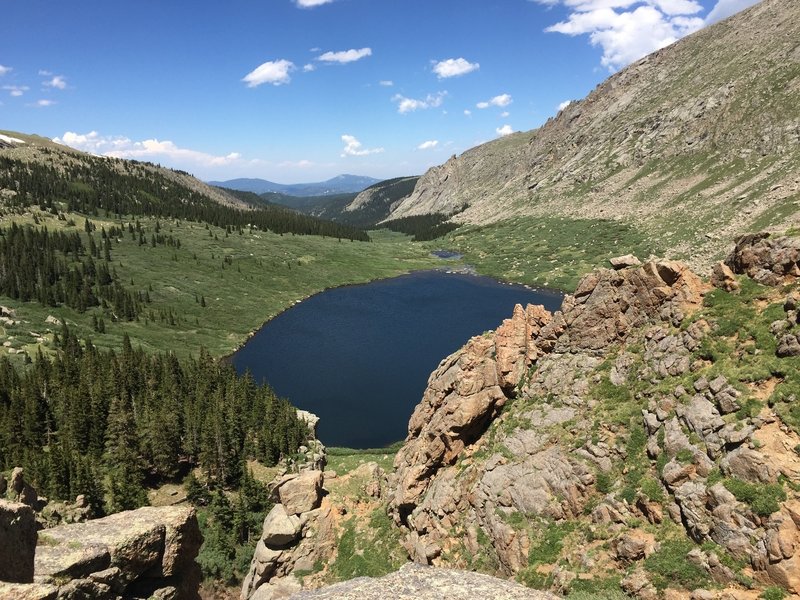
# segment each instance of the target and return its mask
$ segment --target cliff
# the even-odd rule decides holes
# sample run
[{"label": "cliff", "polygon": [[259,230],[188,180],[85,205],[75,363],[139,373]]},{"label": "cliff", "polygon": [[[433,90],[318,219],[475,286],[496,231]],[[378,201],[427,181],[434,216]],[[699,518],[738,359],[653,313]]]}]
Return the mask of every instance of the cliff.
[{"label": "cliff", "polygon": [[520,307],[494,332],[477,337],[439,365],[409,423],[408,439],[395,458],[395,473],[390,477],[389,508],[411,558],[420,563],[483,570],[554,591],[620,589],[639,598],[655,598],[661,590],[720,589],[738,598],[755,596],[763,586],[775,585],[800,595],[800,563],[795,550],[800,542],[800,421],[797,417],[798,367],[799,240],[758,235],[742,238],[726,263],[715,266],[714,289],[681,263],[657,260],[640,265],[633,257],[621,257],[614,268],[588,274],[555,314],[536,306]]}]

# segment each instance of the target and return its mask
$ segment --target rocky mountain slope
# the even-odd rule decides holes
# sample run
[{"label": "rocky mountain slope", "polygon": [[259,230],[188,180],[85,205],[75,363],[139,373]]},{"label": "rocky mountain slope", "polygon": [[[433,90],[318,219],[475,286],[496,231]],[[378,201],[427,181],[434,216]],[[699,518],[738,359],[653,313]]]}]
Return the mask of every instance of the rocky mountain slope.
[{"label": "rocky mountain slope", "polygon": [[496,331],[475,338],[439,365],[410,421],[408,439],[395,458],[395,473],[389,477],[389,511],[405,534],[404,545],[415,562],[477,569],[513,577],[531,586],[559,591],[625,592],[641,599],[656,598],[666,589],[678,599],[699,588],[715,590],[702,597],[751,598],[770,585],[800,595],[800,432],[797,317],[800,304],[800,239],[745,236],[726,262],[715,265],[711,287],[681,263],[661,260],[641,264],[633,257],[620,257],[614,267],[587,275],[553,315],[540,307],[518,308]]},{"label": "rocky mountain slope", "polygon": [[609,219],[626,221],[648,235],[669,256],[682,257],[694,265],[708,267],[711,257],[723,255],[726,241],[745,232],[766,228],[785,229],[798,223],[797,203],[800,198],[800,19],[800,4],[792,0],[766,0],[745,11],[652,54],[610,77],[584,99],[571,104],[538,130],[514,134],[472,149],[425,173],[413,193],[394,210],[389,218],[431,213],[454,215],[455,221],[481,225],[519,216]]}]

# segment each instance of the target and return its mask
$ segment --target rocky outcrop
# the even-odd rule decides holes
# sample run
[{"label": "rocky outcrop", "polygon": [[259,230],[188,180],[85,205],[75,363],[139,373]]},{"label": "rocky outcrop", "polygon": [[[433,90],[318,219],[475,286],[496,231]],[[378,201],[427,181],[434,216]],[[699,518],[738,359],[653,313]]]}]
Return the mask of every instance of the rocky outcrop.
[{"label": "rocky outcrop", "polygon": [[[561,310],[552,315],[541,307],[515,307],[513,316],[492,334],[471,339],[463,349],[444,360],[430,378],[424,396],[410,420],[408,438],[396,457],[389,502],[395,521],[409,530],[405,546],[415,561],[436,564],[439,556],[456,542],[446,532],[466,527],[464,544],[469,552],[478,551],[478,528],[485,532],[491,540],[503,573],[516,573],[526,565],[530,540],[510,526],[505,517],[518,513],[559,520],[580,515],[593,488],[597,471],[608,471],[616,458],[614,449],[599,442],[573,451],[552,443],[550,432],[573,422],[587,405],[586,396],[591,386],[589,375],[600,363],[603,352],[646,323],[680,324],[686,316],[698,307],[706,287],[685,265],[666,260],[617,270],[602,269],[583,278],[574,295],[565,297]],[[490,444],[483,435],[510,400],[520,396],[552,399],[515,415],[515,421],[536,427],[512,427],[494,440],[495,449],[485,448]],[[696,346],[694,338],[688,333],[674,342],[671,357],[686,343]],[[482,464],[473,463],[472,454],[489,451]]]},{"label": "rocky outcrop", "polygon": [[[115,599],[121,597],[148,597],[179,600],[197,598],[201,574],[195,559],[203,542],[193,508],[184,507],[146,507],[79,524],[63,525],[41,531],[33,560],[29,584],[0,584],[0,598],[72,598]],[[15,550],[23,554],[26,546],[21,543]],[[37,538],[33,529],[31,540]]]},{"label": "rocky outcrop", "polygon": [[[697,315],[709,286],[679,262],[653,261],[637,266],[627,258],[615,270],[603,269],[586,276],[552,316],[539,307],[520,308],[494,332],[475,338],[438,366],[410,422],[408,439],[397,455],[388,497],[390,514],[405,531],[404,546],[414,561],[435,566],[472,566],[478,557],[496,573],[541,582],[542,573],[549,573],[546,585],[563,591],[586,570],[626,569],[621,587],[638,598],[656,598],[665,582],[654,578],[651,556],[674,551],[673,540],[656,539],[643,524],[661,524],[670,519],[698,546],[684,557],[709,585],[736,586],[741,575],[731,565],[738,560],[747,577],[800,594],[800,494],[794,492],[800,484],[800,438],[764,403],[780,380],[752,382],[750,374],[734,380],[730,366],[714,368],[720,326],[713,311]],[[792,241],[755,236],[748,242],[740,241],[715,284],[732,295],[741,290],[735,270],[781,285],[794,282],[793,268],[787,258]],[[796,336],[800,295],[791,290],[783,303],[786,318],[771,325],[778,357],[796,355],[782,350],[785,336]],[[560,532],[581,531],[547,568],[539,566],[543,530]],[[719,347],[759,357],[770,343],[761,323],[757,342],[741,331]],[[775,295],[769,292],[754,314],[775,315]],[[598,538],[608,540],[606,553],[582,548]],[[791,404],[796,396],[772,395]]]},{"label": "rocky outcrop", "polygon": [[726,260],[726,264],[731,268],[734,273],[744,274],[764,285],[775,286],[790,280],[800,277],[800,239],[789,237],[773,237],[766,232],[762,233],[744,235],[737,240],[734,250]]},{"label": "rocky outcrop", "polygon": [[34,511],[28,505],[0,500],[0,581],[25,583],[33,581],[34,573],[34,559],[37,537],[37,531]]},{"label": "rocky outcrop", "polygon": [[556,600],[557,596],[546,592],[536,591],[514,583],[486,575],[467,571],[426,567],[410,563],[396,572],[380,578],[362,577],[313,591],[304,591],[291,596],[291,600],[397,600],[473,600],[479,598],[483,600]]}]

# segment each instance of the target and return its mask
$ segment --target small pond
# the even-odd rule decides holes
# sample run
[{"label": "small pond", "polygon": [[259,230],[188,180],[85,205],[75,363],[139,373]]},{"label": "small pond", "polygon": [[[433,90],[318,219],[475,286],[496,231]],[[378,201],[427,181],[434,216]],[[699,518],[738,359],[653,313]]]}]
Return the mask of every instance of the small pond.
[{"label": "small pond", "polygon": [[270,321],[230,359],[239,372],[249,369],[257,381],[266,380],[280,396],[287,397],[297,407],[313,412],[321,418],[317,434],[325,445],[359,448],[381,447],[405,438],[409,417],[420,400],[430,374],[444,358],[461,347],[472,336],[497,327],[503,319],[511,316],[515,304],[541,304],[553,311],[560,306],[562,296],[557,293],[533,290],[523,286],[503,284],[489,278],[438,271],[425,271],[362,285],[340,287],[315,295],[285,311]]}]

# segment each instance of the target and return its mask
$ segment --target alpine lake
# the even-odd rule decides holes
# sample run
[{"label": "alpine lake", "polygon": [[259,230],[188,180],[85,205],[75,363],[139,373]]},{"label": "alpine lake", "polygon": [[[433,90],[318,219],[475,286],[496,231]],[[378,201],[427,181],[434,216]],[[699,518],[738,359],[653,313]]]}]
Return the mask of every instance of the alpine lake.
[{"label": "alpine lake", "polygon": [[[429,376],[443,359],[463,346],[469,338],[494,328],[511,315],[515,304],[541,304],[551,311],[559,308],[562,298],[561,293],[533,289],[461,272],[436,270],[416,272],[395,278],[327,290],[296,304],[268,322],[229,359],[239,372],[249,370],[258,382],[267,381],[280,396],[288,398],[298,408],[309,411],[320,417],[317,434],[324,445],[354,448],[380,448],[406,438],[409,417],[421,399]],[[440,255],[444,260],[454,256]]]}]

